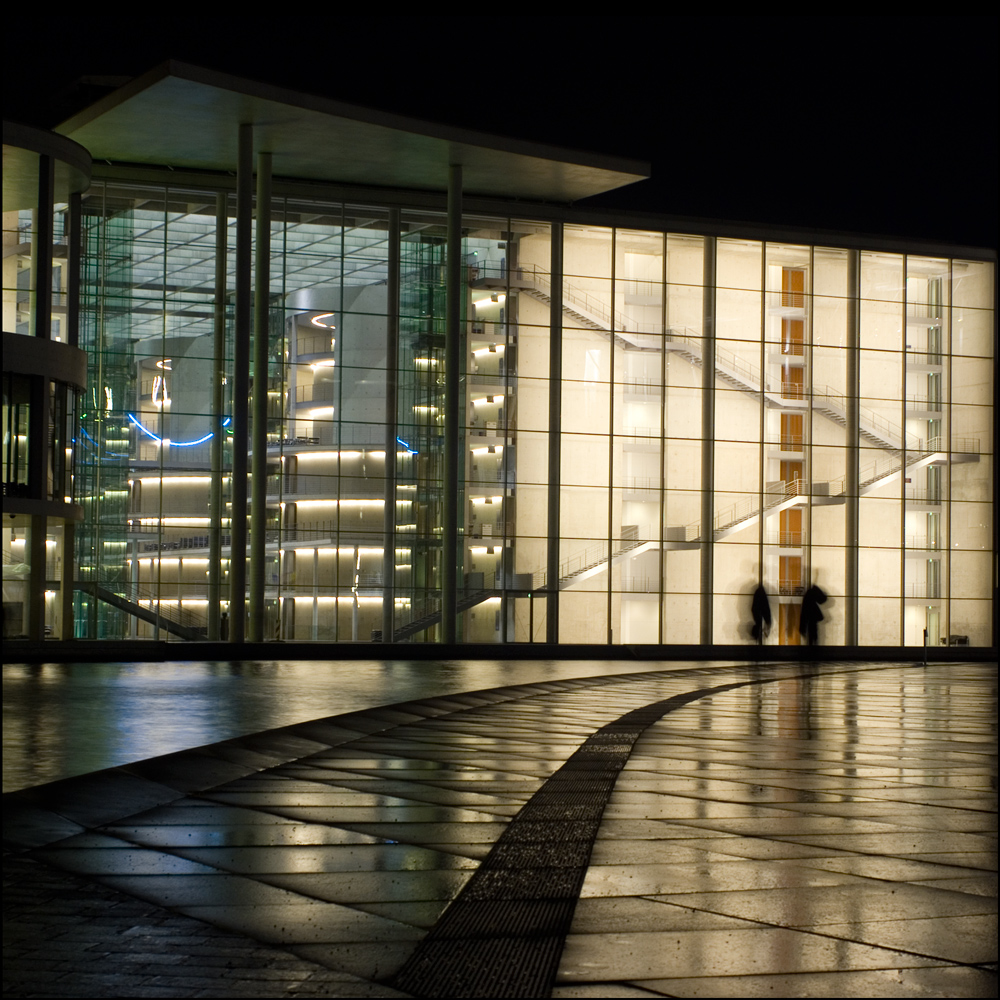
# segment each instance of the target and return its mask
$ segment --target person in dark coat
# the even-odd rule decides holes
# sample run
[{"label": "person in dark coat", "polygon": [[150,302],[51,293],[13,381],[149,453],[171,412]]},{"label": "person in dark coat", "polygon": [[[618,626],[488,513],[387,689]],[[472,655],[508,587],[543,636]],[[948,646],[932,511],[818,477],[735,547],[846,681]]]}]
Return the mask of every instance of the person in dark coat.
[{"label": "person in dark coat", "polygon": [[771,628],[772,620],[768,596],[763,584],[759,584],[753,594],[751,611],[754,623],[751,634],[759,645],[763,643]]},{"label": "person in dark coat", "polygon": [[820,605],[827,600],[827,595],[818,585],[813,584],[805,592],[802,599],[799,627],[800,634],[805,637],[809,645],[816,645],[818,641],[818,625],[824,618]]}]

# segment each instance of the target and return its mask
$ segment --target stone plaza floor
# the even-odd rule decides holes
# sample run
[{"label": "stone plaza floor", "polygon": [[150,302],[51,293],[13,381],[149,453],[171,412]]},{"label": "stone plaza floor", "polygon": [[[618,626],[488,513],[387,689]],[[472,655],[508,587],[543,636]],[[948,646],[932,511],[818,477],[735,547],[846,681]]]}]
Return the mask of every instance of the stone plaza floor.
[{"label": "stone plaza floor", "polygon": [[10,996],[649,997],[831,996],[991,997],[996,995],[996,664],[671,664],[661,670],[621,663],[621,671],[428,697],[307,722],[12,792],[4,796],[5,994]]}]

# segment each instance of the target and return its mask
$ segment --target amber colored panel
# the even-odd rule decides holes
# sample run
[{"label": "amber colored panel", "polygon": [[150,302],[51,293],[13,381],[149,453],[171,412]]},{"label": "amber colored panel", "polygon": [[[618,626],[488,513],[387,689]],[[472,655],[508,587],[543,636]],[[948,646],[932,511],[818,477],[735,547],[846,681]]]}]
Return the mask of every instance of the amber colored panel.
[{"label": "amber colored panel", "polygon": [[799,320],[782,319],[781,353],[787,355],[802,356],[804,352],[804,322]]},{"label": "amber colored panel", "polygon": [[804,419],[803,415],[782,413],[780,417],[780,443],[782,451],[801,451],[803,447]]},{"label": "amber colored panel", "polygon": [[788,365],[783,367],[782,372],[782,397],[792,399],[800,399],[804,398],[804,369],[799,366],[792,366]]},{"label": "amber colored panel", "polygon": [[779,604],[779,645],[798,645],[802,643],[799,631],[800,609],[799,604]]},{"label": "amber colored panel", "polygon": [[782,481],[786,483],[790,483],[803,478],[803,463],[795,461],[781,461],[779,467],[779,474]]},{"label": "amber colored panel", "polygon": [[801,587],[802,567],[802,560],[800,556],[780,556],[779,561],[779,593],[784,596],[795,596]]},{"label": "amber colored panel", "polygon": [[796,308],[802,308],[804,304],[805,274],[804,269],[782,268],[782,306]]},{"label": "amber colored panel", "polygon": [[802,545],[802,508],[792,508],[779,513],[780,544],[784,546]]}]

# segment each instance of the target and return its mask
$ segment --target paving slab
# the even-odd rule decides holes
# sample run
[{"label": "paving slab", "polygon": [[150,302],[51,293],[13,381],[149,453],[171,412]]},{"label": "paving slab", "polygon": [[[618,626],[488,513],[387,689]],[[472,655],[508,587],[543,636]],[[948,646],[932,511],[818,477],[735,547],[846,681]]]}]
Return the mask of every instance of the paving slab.
[{"label": "paving slab", "polygon": [[441,696],[316,720],[5,795],[5,992],[19,996],[876,996],[993,996],[996,988],[995,664],[951,664],[926,667],[870,663],[778,666],[710,665],[581,677]]}]

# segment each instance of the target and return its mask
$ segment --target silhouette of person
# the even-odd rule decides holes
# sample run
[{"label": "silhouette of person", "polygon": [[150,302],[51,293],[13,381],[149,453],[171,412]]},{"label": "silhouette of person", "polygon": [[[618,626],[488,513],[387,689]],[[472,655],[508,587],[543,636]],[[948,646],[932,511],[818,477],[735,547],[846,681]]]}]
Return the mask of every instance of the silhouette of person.
[{"label": "silhouette of person", "polygon": [[816,645],[818,641],[818,625],[824,618],[820,605],[827,600],[827,595],[818,585],[813,584],[803,594],[800,616],[799,631],[805,637],[809,645]]},{"label": "silhouette of person", "polygon": [[760,646],[771,629],[772,619],[768,596],[762,583],[757,586],[753,594],[751,611],[754,623],[751,632],[753,637]]}]

